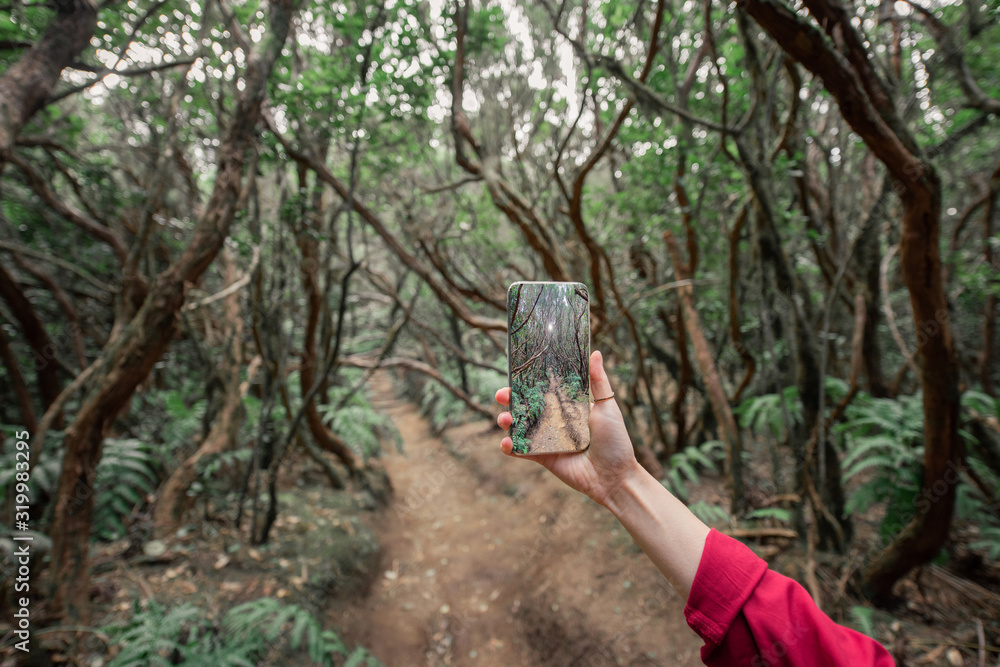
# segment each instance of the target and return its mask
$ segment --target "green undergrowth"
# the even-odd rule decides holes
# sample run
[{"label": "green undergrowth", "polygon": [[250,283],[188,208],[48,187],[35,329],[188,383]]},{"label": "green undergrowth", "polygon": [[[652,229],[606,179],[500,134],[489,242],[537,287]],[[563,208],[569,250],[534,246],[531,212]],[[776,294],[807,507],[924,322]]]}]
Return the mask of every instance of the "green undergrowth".
[{"label": "green undergrowth", "polygon": [[[410,392],[417,388],[416,394],[410,394],[419,403],[422,415],[427,417],[436,433],[440,433],[445,429],[462,423],[471,413],[467,404],[442,384],[425,376],[420,376],[419,383],[411,376]],[[494,397],[495,391],[508,383],[504,375],[490,369],[466,365],[466,381],[470,398],[482,405],[488,406],[495,405]],[[462,388],[461,380],[457,372],[453,370],[442,371],[443,378],[454,387]]]},{"label": "green undergrowth", "polygon": [[163,667],[177,665],[201,666],[254,667],[259,665],[286,664],[307,659],[310,664],[327,666],[341,663],[344,667],[377,666],[382,664],[364,648],[348,649],[337,633],[324,627],[319,619],[301,606],[283,603],[273,598],[264,597],[235,606],[223,614],[214,616],[190,603],[167,608],[152,600],[143,608],[136,604],[133,616],[125,623],[109,625],[101,629],[110,637],[113,657],[106,667]]},{"label": "green undergrowth", "polygon": [[519,386],[513,398],[512,415],[513,419],[510,431],[514,452],[523,454],[528,452],[531,440],[527,438],[527,432],[538,422],[545,407],[545,395],[549,382],[544,378],[529,386]]}]

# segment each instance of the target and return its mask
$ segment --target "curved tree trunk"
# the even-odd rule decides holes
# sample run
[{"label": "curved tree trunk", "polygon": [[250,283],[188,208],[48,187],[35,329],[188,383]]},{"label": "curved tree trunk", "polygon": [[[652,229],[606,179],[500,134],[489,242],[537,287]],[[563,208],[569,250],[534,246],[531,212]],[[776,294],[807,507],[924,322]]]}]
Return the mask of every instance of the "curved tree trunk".
[{"label": "curved tree trunk", "polygon": [[[887,168],[903,205],[900,251],[903,279],[907,287],[917,329],[918,357],[924,416],[924,472],[922,489],[915,503],[912,519],[904,526],[895,527],[896,540],[870,563],[863,575],[866,593],[879,603],[890,599],[894,583],[917,565],[935,557],[948,537],[959,473],[964,463],[964,452],[958,432],[959,402],[958,373],[942,278],[939,244],[941,205],[941,183],[934,166],[927,162],[897,113],[895,104],[874,69],[864,42],[851,23],[847,10],[836,0],[803,0],[821,29],[779,0],[741,0],[740,5],[791,55],[821,79],[838,104],[845,119]],[[840,46],[836,50],[829,40],[834,38]]]},{"label": "curved tree trunk", "polygon": [[864,236],[858,240],[857,265],[863,276],[862,293],[864,297],[865,321],[863,336],[863,361],[869,392],[873,397],[884,397],[889,395],[889,389],[882,372],[882,355],[877,333],[881,315],[880,305],[882,297],[880,286],[880,276],[879,235],[876,226],[871,226],[863,232]]},{"label": "curved tree trunk", "polygon": [[[762,173],[761,165],[752,159],[752,153],[741,139],[737,143],[741,159],[749,166],[748,177],[753,197],[754,214],[754,232],[762,261],[772,268],[776,287],[789,307],[791,330],[785,338],[794,355],[795,381],[803,407],[803,422],[801,426],[789,424],[792,449],[795,456],[795,470],[794,475],[799,492],[805,492],[817,480],[821,479],[817,462],[810,454],[806,445],[820,418],[819,401],[820,366],[817,352],[818,346],[812,327],[811,301],[797,277],[785,252],[775,224],[773,203]],[[819,536],[823,543],[839,543],[847,519],[844,515],[844,496],[839,477],[840,466],[836,451],[831,447],[824,451],[824,474],[816,495],[810,494],[815,505]]]},{"label": "curved tree trunk", "polygon": [[34,264],[27,262],[19,253],[13,252],[12,257],[19,268],[33,275],[41,281],[51,293],[53,297],[60,307],[66,319],[65,334],[71,337],[78,365],[81,371],[87,366],[85,351],[78,314],[68,295],[59,283],[50,275]]},{"label": "curved tree trunk", "polygon": [[7,303],[18,322],[25,339],[34,353],[39,393],[41,397],[43,412],[59,396],[60,388],[56,358],[57,348],[47,333],[43,324],[31,303],[13,276],[0,264],[0,297]]},{"label": "curved tree trunk", "polygon": [[[314,385],[316,378],[317,353],[316,336],[320,315],[323,310],[322,296],[318,279],[318,243],[313,231],[306,227],[296,233],[297,242],[302,253],[300,268],[308,306],[307,320],[304,334],[300,373],[300,384],[302,395],[306,396]],[[320,448],[334,454],[347,468],[353,475],[359,468],[357,458],[345,442],[325,425],[317,408],[318,393],[304,408],[306,421],[313,439]],[[343,293],[340,298],[347,298]]]},{"label": "curved tree trunk", "polygon": [[[170,476],[159,491],[154,514],[154,534],[161,539],[173,534],[182,522],[191,502],[186,493],[197,478],[197,469],[201,460],[231,449],[236,442],[245,417],[243,400],[253,373],[249,370],[247,382],[240,383],[243,354],[243,322],[239,307],[240,292],[234,291],[225,298],[224,311],[222,322],[229,345],[223,352],[219,365],[211,371],[223,389],[222,406],[213,416],[210,429],[195,453],[186,459]],[[231,285],[237,280],[231,258],[225,257],[226,284]]]},{"label": "curved tree trunk", "polygon": [[50,612],[70,624],[87,624],[89,617],[89,543],[92,520],[95,476],[105,433],[115,417],[166,350],[176,330],[179,312],[185,300],[186,286],[198,280],[222,248],[238,208],[246,155],[251,151],[271,69],[284,44],[296,0],[276,0],[271,3],[271,21],[269,34],[248,57],[245,88],[238,97],[231,124],[218,151],[218,167],[212,194],[190,242],[176,262],[157,277],[135,317],[107,344],[100,364],[73,423],[66,430],[63,464],[59,483],[55,511],[49,587]]},{"label": "curved tree trunk", "polygon": [[97,10],[91,0],[55,0],[56,14],[39,40],[18,59],[0,78],[0,171],[24,124],[43,106],[60,77],[62,70],[73,61],[88,46],[96,28]]},{"label": "curved tree trunk", "polygon": [[[726,445],[725,474],[731,502],[730,510],[733,515],[738,515],[746,504],[742,471],[742,443],[739,430],[721,382],[711,349],[702,329],[697,311],[694,306],[693,286],[689,283],[678,288],[678,293],[683,309],[683,320],[695,351],[695,356],[707,389],[708,396]],[[689,267],[682,259],[679,245],[671,232],[667,231],[663,234],[678,280],[685,281],[690,279]]]}]

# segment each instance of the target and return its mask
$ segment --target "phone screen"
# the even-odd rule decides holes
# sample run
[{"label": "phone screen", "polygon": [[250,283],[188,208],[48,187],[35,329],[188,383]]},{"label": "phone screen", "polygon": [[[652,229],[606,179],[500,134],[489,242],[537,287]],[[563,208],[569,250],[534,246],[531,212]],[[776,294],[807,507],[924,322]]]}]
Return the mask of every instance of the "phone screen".
[{"label": "phone screen", "polygon": [[589,447],[589,376],[590,330],[589,295],[585,284],[572,282],[517,282],[510,286],[507,299],[508,321],[508,372],[511,391],[510,409],[513,419],[510,431],[514,453],[522,455],[581,451]]}]

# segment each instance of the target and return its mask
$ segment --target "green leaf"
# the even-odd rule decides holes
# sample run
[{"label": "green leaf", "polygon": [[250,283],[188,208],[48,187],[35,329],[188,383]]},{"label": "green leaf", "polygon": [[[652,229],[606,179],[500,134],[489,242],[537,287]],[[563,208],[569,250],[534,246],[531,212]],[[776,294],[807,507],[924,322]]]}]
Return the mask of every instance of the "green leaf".
[{"label": "green leaf", "polygon": [[850,610],[851,615],[855,622],[857,629],[861,632],[870,637],[875,638],[874,622],[874,609],[859,605],[853,605]]},{"label": "green leaf", "polygon": [[790,522],[792,519],[792,513],[789,509],[772,507],[770,508],[758,508],[748,513],[745,517],[747,519],[774,519],[783,522]]}]

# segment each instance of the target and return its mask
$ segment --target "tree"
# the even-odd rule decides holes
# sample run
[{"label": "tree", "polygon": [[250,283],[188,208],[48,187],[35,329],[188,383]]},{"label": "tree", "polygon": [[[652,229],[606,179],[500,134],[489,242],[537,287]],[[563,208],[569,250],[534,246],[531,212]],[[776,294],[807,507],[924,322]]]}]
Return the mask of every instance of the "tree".
[{"label": "tree", "polygon": [[[748,0],[741,5],[793,57],[823,80],[848,122],[890,172],[903,205],[901,237],[901,261],[915,321],[926,332],[918,341],[918,356],[923,392],[925,448],[923,489],[912,520],[901,531],[896,539],[865,571],[865,585],[874,599],[884,601],[891,593],[893,584],[913,567],[935,556],[947,538],[955,500],[955,484],[948,481],[948,471],[963,466],[963,449],[958,433],[959,391],[957,365],[942,278],[939,245],[942,183],[932,163],[928,161],[900,117],[888,88],[873,67],[862,39],[850,22],[845,8],[834,0],[809,0],[805,5],[827,34],[775,0]],[[840,39],[844,53],[835,49],[830,40]]]},{"label": "tree", "polygon": [[103,438],[110,423],[165,350],[176,330],[179,312],[185,301],[186,285],[197,281],[222,247],[239,206],[245,161],[252,150],[270,73],[285,41],[295,8],[293,0],[272,3],[269,36],[248,56],[245,88],[238,97],[234,113],[220,150],[213,191],[191,240],[179,258],[158,275],[135,317],[107,343],[83,403],[66,432],[62,473],[59,484],[53,529],[54,538],[49,591],[52,613],[74,623],[88,620],[89,587],[88,548],[93,500],[94,471],[100,459]]}]

